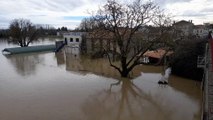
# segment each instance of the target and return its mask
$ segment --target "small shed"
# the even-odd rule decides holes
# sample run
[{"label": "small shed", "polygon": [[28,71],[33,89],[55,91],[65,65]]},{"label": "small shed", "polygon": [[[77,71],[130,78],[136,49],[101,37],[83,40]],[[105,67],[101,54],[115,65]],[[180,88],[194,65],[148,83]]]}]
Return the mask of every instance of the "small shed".
[{"label": "small shed", "polygon": [[166,50],[162,49],[158,49],[156,50],[148,51],[143,54],[143,58],[147,61],[149,61],[149,63],[154,63],[152,64],[157,63],[164,57],[167,57],[171,55],[172,53],[173,55],[173,51],[169,51],[167,52]]}]

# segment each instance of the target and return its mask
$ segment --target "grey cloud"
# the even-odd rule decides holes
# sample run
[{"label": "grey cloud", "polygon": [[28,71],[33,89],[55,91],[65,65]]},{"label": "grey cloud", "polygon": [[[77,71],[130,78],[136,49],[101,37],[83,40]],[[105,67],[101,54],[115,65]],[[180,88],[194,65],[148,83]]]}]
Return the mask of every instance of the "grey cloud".
[{"label": "grey cloud", "polygon": [[213,14],[213,8],[203,8],[202,10],[198,11],[191,11],[193,10],[184,11],[184,13],[180,16],[193,17],[203,17]]},{"label": "grey cloud", "polygon": [[31,14],[33,15],[27,15],[30,17],[44,17],[48,15],[39,14],[41,15],[37,15]]},{"label": "grey cloud", "polygon": [[206,14],[202,13],[185,13],[180,16],[191,17],[197,17],[206,16]]},{"label": "grey cloud", "polygon": [[193,0],[154,0],[154,2],[155,2],[162,7],[163,7],[167,4],[176,3],[185,2],[189,2]]},{"label": "grey cloud", "polygon": [[181,16],[188,16],[192,17],[199,16],[204,16],[205,14],[198,11],[188,10],[186,12],[185,10]]},{"label": "grey cloud", "polygon": [[0,23],[3,23],[8,22],[8,19],[2,16],[0,16]]},{"label": "grey cloud", "polygon": [[[56,11],[60,12],[60,11],[64,12],[76,9],[76,8],[80,7],[85,4],[87,3],[85,1],[87,0],[46,0],[42,1],[38,0],[29,0],[28,3],[32,5],[34,8],[39,10],[40,9],[46,9],[52,11]],[[98,1],[100,0],[95,0]],[[93,2],[95,1],[90,1]]]},{"label": "grey cloud", "polygon": [[[54,23],[61,20],[60,17],[52,19],[51,20],[52,15],[60,13],[60,12],[64,14],[68,13],[72,13],[72,11],[79,10],[80,14],[82,12],[80,8],[88,5],[90,8],[90,5],[98,5],[95,3],[104,3],[102,2],[107,0],[0,0],[1,1],[0,4],[0,26],[5,25],[3,26],[7,26],[12,19],[17,18],[22,18],[33,19],[35,23],[37,22],[41,23],[43,22],[38,20],[41,20],[48,21],[48,20],[47,16],[51,15],[50,16],[49,18],[50,20],[49,21],[55,21],[52,23]],[[8,19],[3,19],[1,16],[3,16]],[[57,15],[55,16],[59,16],[61,15]],[[8,23],[7,24],[7,25],[4,24]]]},{"label": "grey cloud", "polygon": [[8,21],[10,21],[6,18],[2,16],[0,16],[0,29],[5,28],[7,28],[9,24]]},{"label": "grey cloud", "polygon": [[204,8],[204,9],[199,12],[202,12],[213,13],[213,8]]}]

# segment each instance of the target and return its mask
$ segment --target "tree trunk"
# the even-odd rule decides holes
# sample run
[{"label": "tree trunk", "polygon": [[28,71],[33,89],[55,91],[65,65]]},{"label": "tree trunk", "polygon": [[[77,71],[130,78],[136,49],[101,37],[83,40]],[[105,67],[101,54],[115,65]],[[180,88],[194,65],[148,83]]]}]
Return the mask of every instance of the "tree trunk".
[{"label": "tree trunk", "polygon": [[126,61],[127,58],[125,57],[121,57],[121,61],[122,67],[121,76],[124,77],[128,77],[129,71],[127,67],[128,67]]},{"label": "tree trunk", "polygon": [[94,45],[95,47],[94,42],[95,42],[93,38],[91,40],[91,49],[93,53],[94,49]]},{"label": "tree trunk", "polygon": [[129,71],[127,70],[122,70],[121,75],[121,77],[128,77]]},{"label": "tree trunk", "polygon": [[116,41],[115,40],[111,41],[113,42],[113,61],[115,61],[116,53]]}]

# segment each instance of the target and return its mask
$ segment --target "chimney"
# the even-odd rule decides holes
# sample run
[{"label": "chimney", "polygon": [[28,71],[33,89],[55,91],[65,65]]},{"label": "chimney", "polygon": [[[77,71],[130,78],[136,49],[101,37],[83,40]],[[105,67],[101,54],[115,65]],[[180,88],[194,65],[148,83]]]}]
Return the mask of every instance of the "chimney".
[{"label": "chimney", "polygon": [[176,23],[174,19],[173,24],[175,24]]}]

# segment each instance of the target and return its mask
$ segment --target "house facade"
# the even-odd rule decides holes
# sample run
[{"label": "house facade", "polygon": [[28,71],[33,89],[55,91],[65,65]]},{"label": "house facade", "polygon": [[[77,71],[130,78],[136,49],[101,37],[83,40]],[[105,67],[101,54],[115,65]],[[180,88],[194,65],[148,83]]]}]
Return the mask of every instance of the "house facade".
[{"label": "house facade", "polygon": [[204,38],[208,36],[209,32],[213,30],[212,29],[211,26],[207,24],[201,25],[194,25],[192,22],[192,20],[189,21],[181,20],[182,21],[174,22],[173,26],[172,24],[174,30],[180,33],[180,37],[188,36],[192,35],[190,36],[195,36],[200,38]]},{"label": "house facade", "polygon": [[79,47],[82,41],[82,35],[85,33],[81,32],[67,32],[69,33],[64,33],[63,36],[64,40],[67,44],[69,46],[75,47]]},{"label": "house facade", "polygon": [[203,25],[195,25],[193,31],[193,35],[195,35],[195,36],[203,38],[203,37],[208,36],[209,31],[207,27]]},{"label": "house facade", "polygon": [[193,35],[193,31],[194,23],[193,25],[192,20],[188,21],[182,20],[178,22],[174,22],[172,26],[173,26],[174,30],[179,31],[181,36],[186,36]]},{"label": "house facade", "polygon": [[82,32],[66,32],[68,33],[64,33],[63,36],[64,41],[66,44],[65,50],[67,53],[71,53],[75,55],[78,55],[80,52],[80,46],[82,42],[82,36],[86,33]]}]

